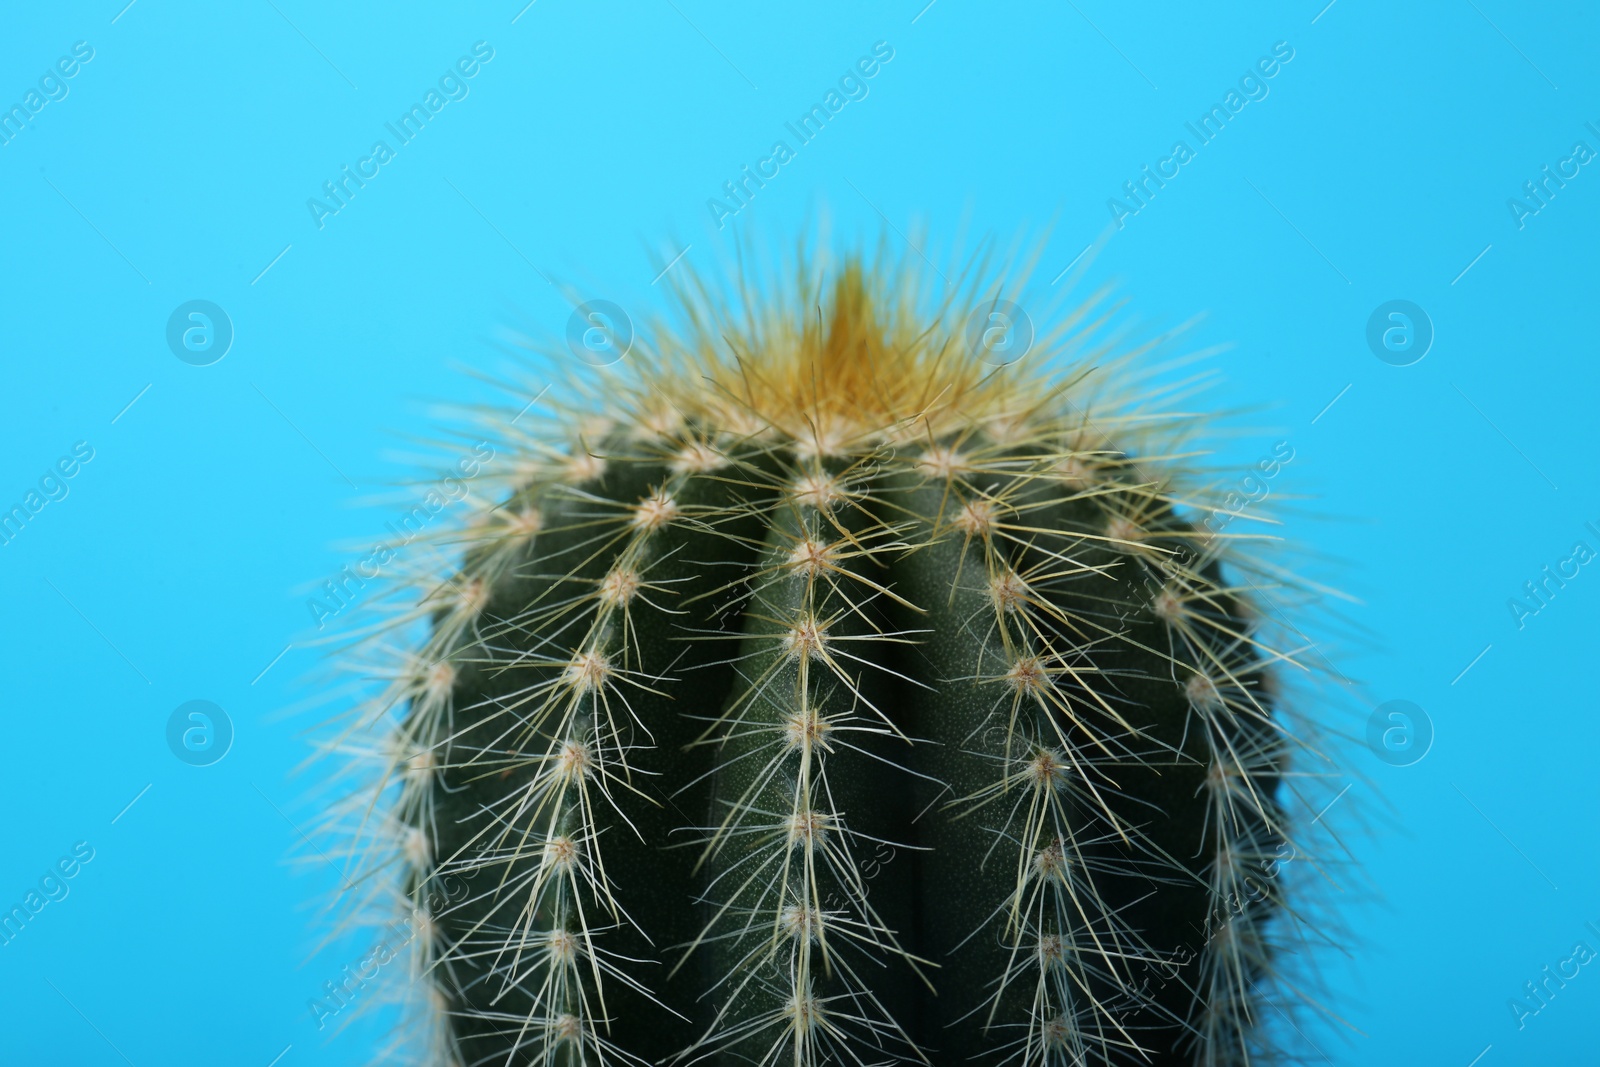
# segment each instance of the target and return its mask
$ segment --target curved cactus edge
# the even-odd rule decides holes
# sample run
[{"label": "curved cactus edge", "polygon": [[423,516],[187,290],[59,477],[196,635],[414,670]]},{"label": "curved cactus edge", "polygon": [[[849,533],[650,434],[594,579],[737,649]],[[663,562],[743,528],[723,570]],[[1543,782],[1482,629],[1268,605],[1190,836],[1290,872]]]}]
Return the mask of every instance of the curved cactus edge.
[{"label": "curved cactus edge", "polygon": [[[328,902],[329,932],[321,945],[351,943],[357,930],[382,930],[374,944],[390,944],[393,957],[334,1020],[339,1028],[370,1012],[398,1005],[403,1022],[374,1062],[447,1063],[429,983],[417,981],[428,965],[409,900],[381,877],[407,846],[384,821],[376,783],[393,773],[397,760],[377,728],[393,728],[418,682],[412,648],[456,574],[459,557],[512,496],[538,474],[585,461],[580,443],[598,434],[597,409],[623,382],[638,385],[631,368],[588,368],[566,381],[566,394],[551,398],[551,381],[537,373],[538,362],[571,363],[564,352],[530,346],[534,351],[517,378],[485,378],[509,397],[503,408],[454,411],[439,420],[453,431],[432,442],[447,474],[404,487],[395,498],[414,503],[419,490],[437,492],[466,448],[488,446],[494,456],[469,481],[470,509],[429,526],[410,540],[329,633],[316,633],[296,644],[326,646],[334,685],[328,699],[345,700],[353,688],[370,694],[311,729],[315,751],[306,765],[336,765],[318,793],[348,785],[317,822],[311,863],[325,864],[330,855],[344,877]],[[1297,746],[1285,779],[1294,849],[1283,894],[1293,905],[1274,921],[1291,929],[1277,941],[1342,949],[1352,943],[1332,896],[1348,901],[1360,878],[1335,826],[1360,826],[1365,817],[1361,800],[1347,798],[1332,816],[1313,818],[1336,791],[1326,784],[1353,776],[1338,756],[1355,736],[1328,725],[1331,662],[1273,610],[1262,621],[1282,638],[1264,644],[1296,650],[1280,657],[1295,669],[1274,674],[1276,709]],[[1074,400],[1101,448],[1136,457],[1169,480],[1204,471],[1184,443],[1201,420],[1189,413],[1163,414],[1206,384],[1195,377],[1162,387],[1175,366],[1213,353],[1187,353],[1159,364],[1149,360],[1170,354],[1183,328],[1133,346],[1108,337],[1115,310],[1104,290],[1068,311],[1051,334],[1036,342],[1034,362],[1076,357],[1049,380],[1085,392]],[[1262,583],[1298,606],[1314,604],[1335,591],[1306,582],[1262,555],[1287,552],[1280,539],[1266,534],[1230,534],[1212,538],[1217,560],[1250,581],[1259,597]],[[1321,980],[1308,953],[1274,956],[1274,981],[1263,998],[1304,1041],[1301,1018],[1306,1012],[1343,1023],[1320,999]],[[671,288],[692,329],[728,302],[698,275],[681,269]],[[1184,486],[1174,503],[1197,516],[1220,506],[1227,472],[1215,471],[1207,484]],[[969,294],[985,299],[1006,291],[985,278],[987,264],[976,257],[968,266]],[[811,296],[832,264],[801,249],[794,274],[812,276]],[[950,296],[927,318],[959,337],[958,300]],[[905,282],[918,271],[904,262],[879,273]],[[924,301],[913,294],[895,309],[921,312]],[[1270,525],[1270,509],[1258,505],[1247,519]],[[1262,1048],[1263,1062],[1290,1058],[1283,1049]],[[1313,833],[1334,842],[1326,852],[1310,847]],[[1248,559],[1233,546],[1247,542],[1256,556]],[[634,364],[652,357],[636,343]],[[1315,704],[1316,717],[1297,710]],[[655,336],[674,338],[665,326]],[[1020,293],[1024,275],[1010,287]]]}]

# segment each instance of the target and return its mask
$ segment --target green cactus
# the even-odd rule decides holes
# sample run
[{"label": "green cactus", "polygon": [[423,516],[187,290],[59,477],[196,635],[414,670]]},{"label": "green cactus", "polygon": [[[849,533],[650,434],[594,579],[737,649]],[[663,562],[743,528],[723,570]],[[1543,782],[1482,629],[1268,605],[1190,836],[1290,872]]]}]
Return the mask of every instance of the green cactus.
[{"label": "green cactus", "polygon": [[376,765],[376,782],[356,796],[366,901],[394,893],[413,917],[411,1053],[437,1066],[610,1064],[1247,1064],[1268,1055],[1261,999],[1280,969],[1273,934],[1285,893],[1271,866],[1291,837],[1278,795],[1293,744],[1269,674],[1297,663],[1264,645],[1252,603],[1223,571],[1244,556],[1187,517],[1189,471],[1163,453],[1188,422],[1153,418],[1150,396],[1097,383],[1127,379],[1102,349],[1066,366],[1097,326],[1086,309],[1015,365],[994,365],[969,348],[959,303],[926,299],[912,269],[853,260],[832,271],[802,259],[782,295],[726,301],[703,284],[684,285],[679,322],[537,432],[512,430],[499,457],[506,488],[458,533],[460,562],[400,622],[426,619],[431,632],[341,742]]}]

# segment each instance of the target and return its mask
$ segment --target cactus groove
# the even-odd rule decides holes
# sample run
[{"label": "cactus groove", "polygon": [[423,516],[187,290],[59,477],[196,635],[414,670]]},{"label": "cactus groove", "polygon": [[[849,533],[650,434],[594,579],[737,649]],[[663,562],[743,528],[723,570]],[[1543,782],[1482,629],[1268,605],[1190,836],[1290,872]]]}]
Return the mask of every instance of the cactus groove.
[{"label": "cactus groove", "polygon": [[1272,673],[1299,665],[1263,645],[1252,600],[1230,583],[1239,547],[1191,524],[1183,464],[1156,456],[1139,395],[1109,400],[1050,358],[1067,340],[1045,338],[1029,364],[992,367],[967,349],[958,307],[922,300],[912,273],[849,262],[832,272],[802,264],[787,295],[724,306],[705,288],[682,290],[684,327],[536,439],[512,439],[505,489],[458,534],[457,569],[422,589],[426,638],[343,740],[376,768],[360,804],[371,894],[393,893],[416,920],[409,988],[418,1030],[398,1039],[418,1061],[442,1067],[607,1064],[1242,1064],[1269,1054],[1259,989],[1273,982],[1284,887],[1256,872],[1290,839],[1279,795],[1294,743],[1273,700]]}]

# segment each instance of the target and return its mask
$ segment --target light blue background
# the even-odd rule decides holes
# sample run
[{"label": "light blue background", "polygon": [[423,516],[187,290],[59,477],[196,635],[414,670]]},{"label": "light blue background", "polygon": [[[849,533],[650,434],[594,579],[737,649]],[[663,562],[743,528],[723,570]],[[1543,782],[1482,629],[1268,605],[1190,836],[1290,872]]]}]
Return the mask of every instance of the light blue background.
[{"label": "light blue background", "polygon": [[[0,359],[4,360],[0,501],[8,508],[78,439],[96,456],[0,555],[6,688],[0,901],[9,906],[79,839],[97,855],[0,956],[0,1060],[45,1065],[352,1064],[375,1053],[382,1028],[363,1022],[329,1041],[305,1004],[363,945],[321,946],[316,904],[337,880],[326,864],[294,869],[315,777],[292,777],[313,722],[319,652],[298,646],[308,635],[308,588],[352,558],[340,545],[381,535],[395,483],[425,474],[407,437],[436,429],[432,405],[489,398],[460,368],[504,369],[504,327],[559,338],[570,307],[538,270],[647,314],[663,307],[658,265],[688,244],[688,262],[712,271],[742,233],[784,244],[825,206],[846,237],[927,222],[933,248],[950,249],[964,221],[973,235],[1048,237],[1041,289],[1107,226],[1107,202],[1280,40],[1294,60],[1089,263],[1083,285],[1115,284],[1142,336],[1204,313],[1189,345],[1231,344],[1201,407],[1255,411],[1218,443],[1218,466],[1240,471],[1283,439],[1297,456],[1272,486],[1313,574],[1360,599],[1309,633],[1360,690],[1338,705],[1339,726],[1357,734],[1374,702],[1408,698],[1429,712],[1438,737],[1421,763],[1397,769],[1354,747],[1349,808],[1372,816],[1365,833],[1331,811],[1378,897],[1344,896],[1359,944],[1319,954],[1347,1029],[1310,1025],[1308,1059],[1344,1065],[1585,1063],[1595,1055],[1600,967],[1589,966],[1520,1031],[1506,1002],[1600,923],[1595,647],[1600,567],[1587,567],[1520,631],[1505,602],[1600,520],[1595,444],[1594,293],[1600,174],[1590,165],[1520,230],[1506,202],[1600,123],[1597,17],[1567,4],[1468,0],[1395,6],[1362,0],[1192,5],[902,3],[759,5],[686,1],[319,5],[293,0],[70,2],[7,7],[0,37],[0,103],[11,104],[80,39],[95,56],[0,154]],[[879,39],[896,52],[869,86],[721,232],[704,205]],[[319,231],[305,203],[480,39],[495,56],[433,123]],[[1393,297],[1418,302],[1438,331],[1427,358],[1404,369],[1380,363],[1363,341],[1367,314]],[[195,297],[221,304],[237,331],[227,358],[203,369],[176,360],[162,336],[171,310]],[[169,712],[198,697],[227,709],[238,736],[215,767],[183,766],[163,741]]]}]

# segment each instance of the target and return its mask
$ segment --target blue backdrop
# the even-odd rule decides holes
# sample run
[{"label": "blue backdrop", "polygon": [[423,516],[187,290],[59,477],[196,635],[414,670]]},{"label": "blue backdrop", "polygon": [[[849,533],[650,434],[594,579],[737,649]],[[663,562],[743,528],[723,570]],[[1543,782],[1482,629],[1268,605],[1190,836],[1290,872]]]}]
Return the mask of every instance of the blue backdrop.
[{"label": "blue backdrop", "polygon": [[[0,905],[29,909],[0,946],[0,1061],[22,1064],[355,1064],[379,1049],[382,1018],[319,1029],[307,1003],[363,946],[323,940],[317,905],[339,876],[303,838],[318,816],[303,760],[319,662],[306,597],[394,515],[393,485],[426,474],[409,439],[437,427],[433,406],[490,397],[462,368],[502,369],[506,326],[559,340],[572,309],[550,278],[644,314],[661,308],[669,259],[713,271],[745,234],[786,242],[826,208],[838,233],[952,247],[959,234],[1047,237],[1037,290],[1073,266],[1085,287],[1115,284],[1136,336],[1202,316],[1186,345],[1228,345],[1202,407],[1252,412],[1214,443],[1225,482],[1286,441],[1294,456],[1268,487],[1311,575],[1356,598],[1306,634],[1340,677],[1327,716],[1354,737],[1327,816],[1362,865],[1332,893],[1357,940],[1316,952],[1342,1020],[1304,1024],[1311,1062],[1451,1066],[1588,1062],[1600,1016],[1600,971],[1576,945],[1600,951],[1595,621],[1600,599],[1600,479],[1594,458],[1594,246],[1600,235],[1600,17],[1565,4],[1471,0],[1386,6],[1355,0],[1189,5],[934,3],[755,5],[693,0],[320,5],[299,1],[68,0],[0,12],[0,310],[5,412],[0,428],[0,574],[6,686]],[[182,732],[211,723],[213,763],[184,747]]]}]

